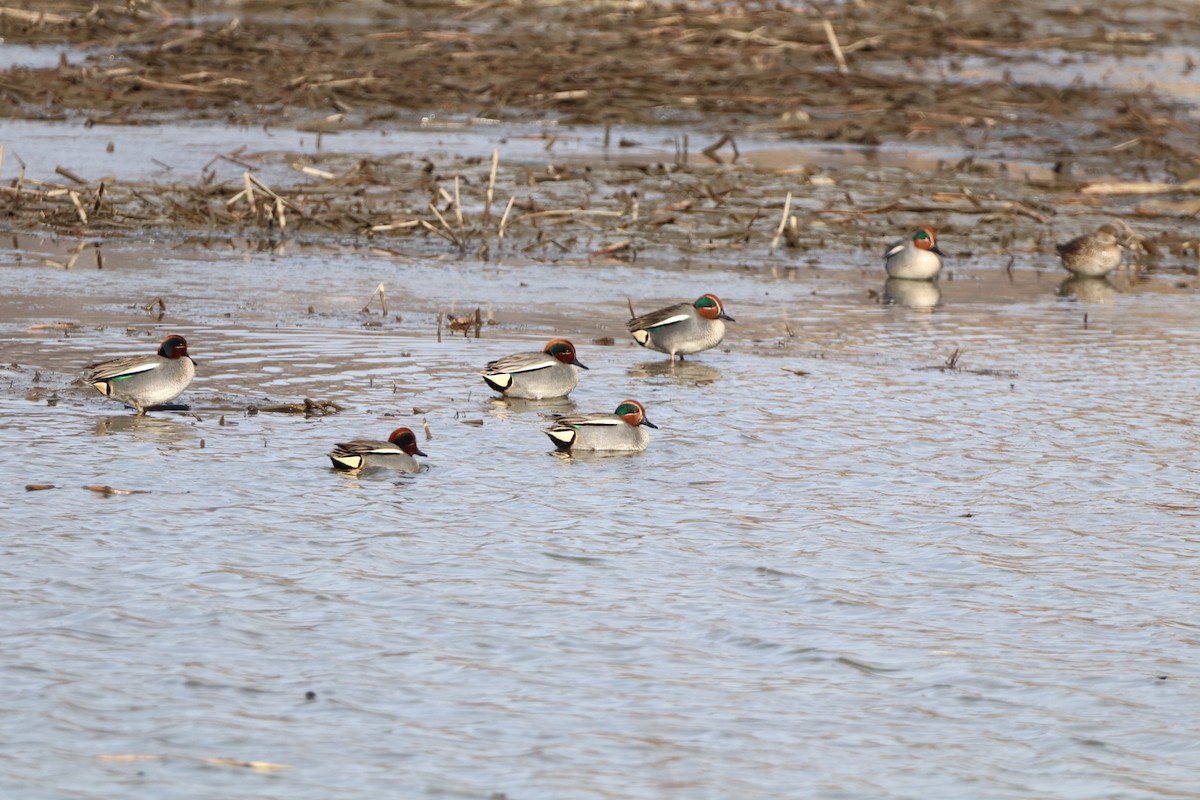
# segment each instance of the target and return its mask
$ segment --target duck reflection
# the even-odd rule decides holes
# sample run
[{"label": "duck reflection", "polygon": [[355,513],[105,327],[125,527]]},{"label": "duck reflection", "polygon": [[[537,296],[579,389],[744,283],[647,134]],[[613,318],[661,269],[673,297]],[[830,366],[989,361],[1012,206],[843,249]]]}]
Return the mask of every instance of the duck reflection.
[{"label": "duck reflection", "polygon": [[654,360],[636,364],[627,371],[630,376],[636,378],[660,377],[684,385],[697,385],[714,383],[722,377],[720,370],[707,364],[691,361]]},{"label": "duck reflection", "polygon": [[585,450],[568,452],[559,450],[550,451],[546,454],[555,457],[566,463],[595,461],[643,456],[645,451],[615,451],[611,450],[605,451],[601,450],[595,451]]},{"label": "duck reflection", "polygon": [[1073,276],[1063,281],[1055,291],[1058,296],[1066,298],[1073,298],[1079,301],[1096,304],[1112,304],[1121,291],[1105,277],[1089,277]]},{"label": "duck reflection", "polygon": [[99,418],[96,423],[95,435],[132,435],[137,438],[160,442],[178,442],[196,437],[193,426],[175,417],[129,415]]},{"label": "duck reflection", "polygon": [[941,297],[941,292],[937,283],[933,281],[890,278],[885,282],[882,294],[884,304],[896,305],[913,308],[933,308],[939,305]]},{"label": "duck reflection", "polygon": [[567,397],[550,398],[538,400],[498,397],[488,400],[495,412],[502,415],[507,412],[519,414],[530,413],[537,413],[557,416],[573,413],[577,410],[574,401]]}]

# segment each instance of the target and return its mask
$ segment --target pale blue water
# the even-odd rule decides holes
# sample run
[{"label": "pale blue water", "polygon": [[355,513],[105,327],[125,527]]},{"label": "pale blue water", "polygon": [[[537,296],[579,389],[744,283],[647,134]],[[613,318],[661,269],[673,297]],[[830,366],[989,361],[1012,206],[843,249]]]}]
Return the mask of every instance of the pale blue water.
[{"label": "pale blue water", "polygon": [[[0,793],[19,798],[337,798],[382,797],[543,798],[1092,798],[1189,797],[1200,784],[1196,600],[1200,587],[1200,441],[1193,421],[1200,376],[1199,293],[1156,276],[1096,305],[1056,298],[1060,275],[1021,261],[1012,276],[986,259],[959,267],[934,313],[875,304],[883,277],[846,254],[824,253],[821,268],[779,271],[702,266],[400,262],[353,251],[105,247],[105,268],[51,269],[34,254],[64,254],[74,243],[24,239],[0,252],[0,439],[9,455],[0,467],[0,613],[6,702],[0,705]],[[496,405],[474,371],[490,359],[565,333],[590,367],[566,408],[610,411],[627,396],[642,400],[659,429],[643,455],[570,461],[552,455],[539,410]],[[140,420],[70,380],[91,360],[153,349],[165,331],[183,332],[199,365],[186,414],[159,413]],[[713,290],[737,319],[724,347],[671,369],[624,338],[625,296],[641,309]],[[402,424],[416,429],[431,468],[421,475],[349,477],[331,472],[325,454],[338,440],[385,434]],[[438,307],[464,314],[491,303],[497,320],[478,340],[434,333]],[[265,399],[329,398],[348,408],[327,419],[244,412]],[[358,311],[381,279],[398,320],[367,330]],[[223,757],[288,765],[271,774],[199,761]],[[961,366],[998,375],[930,371],[958,347]],[[138,306],[162,295],[169,315],[159,324]],[[28,326],[64,320],[81,325],[67,336]],[[83,489],[88,484],[145,492],[107,497]]]}]

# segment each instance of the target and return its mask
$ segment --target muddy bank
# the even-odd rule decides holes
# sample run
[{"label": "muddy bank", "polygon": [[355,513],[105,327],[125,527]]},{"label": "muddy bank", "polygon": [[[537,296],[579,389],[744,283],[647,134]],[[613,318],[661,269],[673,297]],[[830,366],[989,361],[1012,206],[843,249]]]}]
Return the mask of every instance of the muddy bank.
[{"label": "muddy bank", "polygon": [[[0,14],[4,42],[63,51],[57,67],[10,66],[0,74],[0,115],[68,126],[120,150],[128,127],[154,125],[186,141],[187,125],[282,126],[311,135],[315,151],[243,148],[237,126],[201,170],[143,180],[107,173],[102,159],[29,174],[17,159],[32,144],[8,139],[8,162],[0,167],[0,224],[11,230],[47,230],[80,237],[214,235],[370,240],[386,255],[455,254],[483,259],[508,251],[534,258],[636,257],[647,252],[673,259],[722,253],[793,258],[833,242],[872,248],[896,230],[928,221],[959,242],[959,255],[1053,252],[1051,245],[1115,216],[1128,217],[1139,234],[1139,260],[1168,269],[1191,269],[1197,244],[1179,220],[1195,216],[1200,123],[1177,93],[1100,84],[1107,66],[1150,60],[1193,39],[1197,25],[1184,5],[1118,4],[1101,16],[1050,3],[909,6],[885,1],[848,5],[826,19],[810,8],[766,8],[758,4],[427,4],[403,9],[331,3],[318,11],[275,2],[241,4],[201,16],[185,3],[122,7],[62,2],[38,14],[9,9]],[[351,130],[422,130],[468,127],[483,131],[477,150],[431,153],[418,142],[385,154],[342,151],[334,133]],[[542,154],[509,154],[512,131],[544,142]],[[880,165],[878,152],[911,147],[906,163]],[[626,129],[658,130],[649,153]],[[582,151],[565,154],[559,138],[588,139]],[[1075,68],[1096,82],[1062,80]],[[1191,59],[1171,67],[1187,81]]]}]

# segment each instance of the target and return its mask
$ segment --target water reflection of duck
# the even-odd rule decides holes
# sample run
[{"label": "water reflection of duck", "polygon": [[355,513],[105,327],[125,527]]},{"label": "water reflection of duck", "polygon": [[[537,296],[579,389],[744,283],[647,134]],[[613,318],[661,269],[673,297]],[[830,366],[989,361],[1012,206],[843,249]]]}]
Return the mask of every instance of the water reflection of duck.
[{"label": "water reflection of duck", "polygon": [[885,282],[882,295],[884,303],[914,308],[933,308],[940,304],[941,292],[937,283],[932,281],[890,278]]},{"label": "water reflection of duck", "polygon": [[563,415],[573,413],[576,409],[576,404],[566,396],[541,400],[531,400],[516,398],[494,398],[489,401],[499,412],[506,411],[516,413],[538,412],[551,415]]},{"label": "water reflection of duck", "polygon": [[654,361],[637,364],[628,370],[629,375],[636,378],[663,377],[677,383],[688,385],[710,384],[718,380],[721,376],[720,370],[709,365],[691,361]]},{"label": "water reflection of duck", "polygon": [[1102,277],[1086,277],[1074,276],[1065,280],[1056,290],[1058,297],[1071,298],[1084,302],[1098,304],[1112,304],[1121,291],[1106,278]]},{"label": "water reflection of duck", "polygon": [[177,418],[141,416],[125,416],[105,417],[97,420],[94,433],[98,435],[131,434],[136,437],[164,443],[176,443],[195,436],[194,428]]}]

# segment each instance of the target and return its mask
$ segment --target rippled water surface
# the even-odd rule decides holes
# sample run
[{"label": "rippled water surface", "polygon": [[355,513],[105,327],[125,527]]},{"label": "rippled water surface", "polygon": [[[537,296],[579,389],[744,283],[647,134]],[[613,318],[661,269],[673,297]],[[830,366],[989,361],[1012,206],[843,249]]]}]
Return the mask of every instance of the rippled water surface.
[{"label": "rippled water surface", "polygon": [[[1200,639],[1195,614],[1200,585],[1200,440],[1195,423],[1200,372],[1200,294],[1161,275],[1056,293],[1064,275],[1043,263],[968,263],[939,285],[940,297],[898,297],[933,310],[887,305],[878,254],[828,254],[820,268],[566,264],[391,262],[355,252],[106,249],[103,271],[85,256],[69,271],[42,262],[66,257],[75,243],[21,238],[0,249],[3,560],[0,565],[6,699],[0,717],[0,794],[13,798],[337,797],[736,798],[1190,797],[1200,786]],[[200,366],[184,412],[137,417],[75,382],[86,363],[151,350],[166,331],[184,333]],[[672,367],[625,338],[626,296],[641,310],[715,291],[737,319],[723,347]],[[590,367],[568,403],[512,408],[494,400],[474,372],[487,360],[567,335]],[[542,431],[552,410],[610,411],[627,396],[641,400],[658,428],[645,454],[575,460],[556,457]],[[336,441],[384,435],[402,424],[416,429],[430,469],[416,476],[334,474],[325,455]],[[489,309],[496,319],[478,338],[436,333],[437,311]],[[345,411],[317,419],[245,409],[308,397],[341,403]],[[391,314],[370,328],[359,310],[380,280],[386,283]],[[203,761],[212,757],[287,765],[276,772]],[[158,296],[167,306],[161,322],[140,307]],[[80,326],[68,332],[32,326],[62,321]],[[138,492],[105,497],[88,484]],[[938,369],[959,349],[956,371]]]}]

